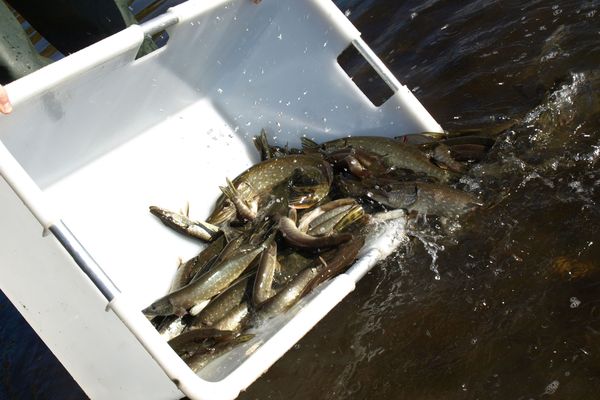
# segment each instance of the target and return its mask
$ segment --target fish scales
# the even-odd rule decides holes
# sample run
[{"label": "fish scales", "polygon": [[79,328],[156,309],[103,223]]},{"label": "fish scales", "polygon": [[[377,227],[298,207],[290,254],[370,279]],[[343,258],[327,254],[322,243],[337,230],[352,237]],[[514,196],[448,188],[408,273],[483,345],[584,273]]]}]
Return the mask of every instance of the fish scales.
[{"label": "fish scales", "polygon": [[408,169],[418,173],[422,173],[435,178],[441,181],[447,181],[450,176],[448,172],[432,164],[426,156],[419,150],[409,145],[403,143],[397,140],[386,137],[355,136],[329,141],[321,144],[321,148],[326,151],[342,149],[348,147],[355,147],[364,149],[383,157],[383,162],[389,167],[404,169]]}]

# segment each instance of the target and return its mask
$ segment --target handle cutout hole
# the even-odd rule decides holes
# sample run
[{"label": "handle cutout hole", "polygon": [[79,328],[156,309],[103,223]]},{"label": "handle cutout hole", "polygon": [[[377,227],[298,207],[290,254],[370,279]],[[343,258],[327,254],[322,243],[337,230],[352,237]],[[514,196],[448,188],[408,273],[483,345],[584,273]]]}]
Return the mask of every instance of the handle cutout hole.
[{"label": "handle cutout hole", "polygon": [[169,39],[169,36],[165,29],[151,36],[146,36],[140,47],[136,56],[135,60],[137,60],[158,50],[166,45]]},{"label": "handle cutout hole", "polygon": [[388,85],[354,46],[351,44],[338,56],[337,61],[340,66],[358,87],[373,104],[378,107],[387,101],[394,93]]}]

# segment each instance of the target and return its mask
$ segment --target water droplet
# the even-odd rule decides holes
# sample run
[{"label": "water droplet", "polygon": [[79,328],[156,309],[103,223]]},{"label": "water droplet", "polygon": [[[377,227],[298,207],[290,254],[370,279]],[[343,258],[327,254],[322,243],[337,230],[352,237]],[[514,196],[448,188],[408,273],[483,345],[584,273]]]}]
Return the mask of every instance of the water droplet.
[{"label": "water droplet", "polygon": [[217,91],[219,94],[223,93],[223,90],[220,88],[218,88]]},{"label": "water droplet", "polygon": [[280,40],[282,40],[282,34],[281,33],[276,37]]},{"label": "water droplet", "polygon": [[347,18],[348,17],[351,15],[351,11],[350,9],[346,9],[344,12],[344,14]]},{"label": "water droplet", "polygon": [[576,297],[571,297],[570,300],[570,308],[577,308],[581,303],[581,301]]}]

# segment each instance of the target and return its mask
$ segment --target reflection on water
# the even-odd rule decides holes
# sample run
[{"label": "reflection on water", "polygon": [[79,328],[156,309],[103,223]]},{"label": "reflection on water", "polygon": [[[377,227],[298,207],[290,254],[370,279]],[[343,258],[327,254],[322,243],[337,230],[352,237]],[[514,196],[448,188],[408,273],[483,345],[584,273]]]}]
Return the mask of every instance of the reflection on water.
[{"label": "reflection on water", "polygon": [[[600,163],[600,83],[599,1],[509,1],[471,0],[459,3],[440,0],[391,2],[382,0],[339,0],[335,1],[363,33],[365,39],[447,130],[469,132],[498,139],[485,160],[471,168],[458,185],[485,200],[487,206],[461,219],[458,225],[437,226],[434,220],[414,233],[415,238],[362,280],[352,294],[244,394],[242,399],[520,399],[539,398],[592,399],[600,389],[600,234]],[[46,365],[44,379],[30,366],[35,382],[53,387],[58,368]],[[81,395],[77,390],[59,385],[64,391],[64,398]],[[2,385],[20,386],[20,382],[3,380]],[[38,397],[58,398],[46,392]],[[22,398],[35,398],[25,390]],[[16,357],[25,358],[23,348]],[[39,365],[39,359],[26,365]]]}]

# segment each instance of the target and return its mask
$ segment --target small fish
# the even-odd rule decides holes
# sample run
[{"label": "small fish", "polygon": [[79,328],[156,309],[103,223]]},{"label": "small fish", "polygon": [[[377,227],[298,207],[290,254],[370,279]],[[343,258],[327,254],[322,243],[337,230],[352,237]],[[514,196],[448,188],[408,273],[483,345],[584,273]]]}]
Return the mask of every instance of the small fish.
[{"label": "small fish", "polygon": [[155,327],[159,333],[164,339],[168,341],[181,334],[185,328],[185,323],[182,317],[171,315],[163,318],[161,322]]},{"label": "small fish", "polygon": [[433,153],[433,157],[438,163],[442,164],[452,171],[459,173],[463,173],[465,169],[465,166],[453,158],[449,147],[442,143],[440,143],[434,148]]},{"label": "small fish", "polygon": [[220,234],[218,227],[212,224],[206,222],[194,221],[182,214],[171,211],[155,206],[150,206],[150,212],[157,217],[166,225],[179,232],[192,237],[198,238],[205,241],[211,241]]},{"label": "small fish", "polygon": [[183,356],[191,355],[203,347],[208,348],[214,347],[217,342],[230,340],[235,337],[235,333],[231,331],[221,330],[209,328],[203,329],[193,329],[181,334],[180,335],[169,340],[168,344],[178,355]]},{"label": "small fish", "polygon": [[431,163],[427,157],[418,149],[394,139],[386,137],[368,136],[354,136],[325,142],[319,145],[306,138],[302,138],[302,144],[305,149],[314,149],[316,146],[326,152],[350,147],[363,149],[381,156],[383,162],[388,168],[395,169],[406,169],[432,177],[442,182],[446,182],[451,176],[449,172],[438,167]]},{"label": "small fish", "polygon": [[239,331],[243,325],[244,321],[249,317],[250,313],[250,308],[248,302],[244,301],[233,308],[226,313],[220,320],[216,322],[213,326],[216,329],[222,330]]},{"label": "small fish", "polygon": [[250,274],[239,279],[234,283],[225,291],[213,299],[211,301],[189,324],[190,328],[208,326],[212,326],[221,319],[232,309],[241,303],[245,297],[250,280]]},{"label": "small fish", "polygon": [[274,240],[261,255],[253,288],[253,294],[252,298],[253,304],[258,305],[272,297],[275,293],[272,287],[275,273],[278,268],[277,255],[277,244]]},{"label": "small fish", "polygon": [[318,268],[318,273],[306,286],[302,295],[304,295],[321,283],[341,273],[349,266],[353,263],[362,247],[364,246],[365,241],[364,237],[357,237],[352,240],[342,245],[336,250],[335,255]]},{"label": "small fish", "polygon": [[159,299],[142,311],[146,316],[166,315],[176,314],[179,315],[184,315],[188,310],[200,302],[208,300],[223,291],[243,273],[257,256],[267,247],[264,243],[253,250],[238,255],[230,258],[215,266],[193,282],[180,289],[165,296]]},{"label": "small fish", "polygon": [[[302,216],[298,222],[298,229],[303,232],[307,232],[311,225],[317,225],[324,220],[328,219],[328,216],[324,217],[320,217],[324,214],[330,211],[338,209],[339,210],[345,210],[341,207],[349,206],[350,207],[357,204],[355,199],[351,198],[343,198],[328,202],[317,207],[302,215]],[[322,221],[317,219],[322,218]]]},{"label": "small fish", "polygon": [[309,229],[308,234],[316,236],[328,235],[334,232],[339,232],[353,223],[360,220],[364,215],[364,209],[359,205],[354,205],[352,206],[348,206],[340,207],[344,210],[342,212],[332,214],[330,218],[326,219],[319,223],[312,226]]},{"label": "small fish", "polygon": [[279,221],[279,230],[284,239],[291,245],[300,248],[320,248],[334,246],[352,239],[352,235],[346,233],[332,234],[324,236],[312,236],[300,231],[294,222],[289,217],[281,217]]},{"label": "small fish", "polygon": [[223,234],[210,243],[196,256],[181,264],[178,268],[173,278],[169,292],[173,292],[190,283],[197,274],[202,274],[208,270],[225,245],[226,240]]},{"label": "small fish", "polygon": [[371,193],[373,199],[389,207],[406,209],[410,212],[416,212],[422,215],[435,215],[449,217],[454,217],[459,216],[483,204],[476,197],[466,192],[448,187],[444,185],[417,182],[398,185],[391,191],[375,190]]},{"label": "small fish", "polygon": [[301,297],[306,287],[318,274],[318,269],[314,267],[312,268],[308,268],[302,271],[274,296],[265,302],[260,308],[258,312],[258,318],[271,318],[284,312],[296,303]]},{"label": "small fish", "polygon": [[[319,201],[327,195],[333,178],[333,172],[330,164],[319,155],[290,155],[284,157],[269,159],[253,166],[242,173],[232,181],[232,185],[239,190],[241,185],[251,188],[253,195],[261,199],[268,198],[272,190],[282,183],[286,184],[294,176],[309,176],[315,183],[310,187],[314,192],[299,198],[303,207],[309,207]],[[214,210],[207,220],[210,224],[219,225],[235,214],[235,208],[227,207],[226,197],[223,195],[218,199]]]},{"label": "small fish", "polygon": [[251,221],[255,219],[257,215],[257,211],[258,205],[256,199],[248,200],[243,198],[240,193],[229,179],[227,179],[227,187],[220,187],[221,190],[226,197],[236,206],[237,214],[241,220]]},{"label": "small fish", "polygon": [[240,344],[250,340],[255,336],[252,334],[243,334],[225,342],[217,344],[209,350],[202,349],[191,356],[184,359],[184,360],[195,374],[211,362],[217,359],[227,353]]},{"label": "small fish", "polygon": [[314,266],[318,258],[314,253],[298,251],[298,249],[288,247],[279,251],[277,257],[279,268],[274,277],[274,286],[277,288],[281,288],[297,275],[301,271],[309,267]]}]

